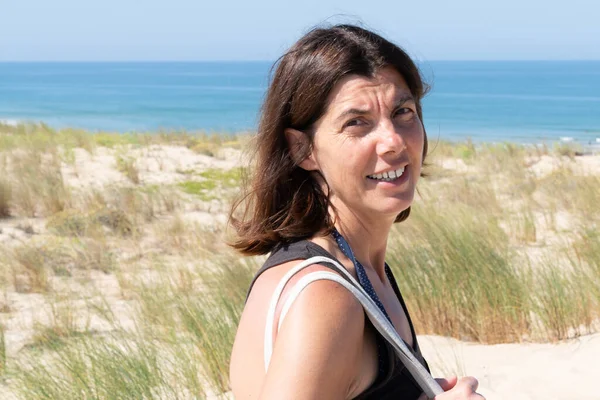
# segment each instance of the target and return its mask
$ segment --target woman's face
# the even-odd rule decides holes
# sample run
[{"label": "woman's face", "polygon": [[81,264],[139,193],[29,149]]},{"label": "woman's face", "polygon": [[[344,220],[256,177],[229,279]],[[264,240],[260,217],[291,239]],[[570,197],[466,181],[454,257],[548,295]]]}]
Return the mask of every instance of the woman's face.
[{"label": "woman's face", "polygon": [[395,218],[397,214],[409,207],[413,199],[417,182],[421,172],[424,141],[424,128],[417,114],[415,101],[403,77],[394,68],[384,68],[371,79],[355,75],[348,76],[338,83],[330,95],[326,112],[316,123],[312,153],[304,163],[305,169],[320,170],[331,190],[331,202],[339,212],[349,212],[367,219]]}]

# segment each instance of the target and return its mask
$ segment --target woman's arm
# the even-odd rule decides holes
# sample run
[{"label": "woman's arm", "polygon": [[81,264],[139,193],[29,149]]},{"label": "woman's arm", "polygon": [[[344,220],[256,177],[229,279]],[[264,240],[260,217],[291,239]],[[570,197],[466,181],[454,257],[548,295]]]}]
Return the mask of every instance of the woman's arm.
[{"label": "woman's arm", "polygon": [[324,399],[341,400],[357,396],[357,384],[360,380],[361,362],[363,358],[364,314],[362,307],[350,292],[337,283],[329,281],[318,281],[312,283],[297,297],[285,318],[276,337],[272,358],[259,395],[261,400],[282,399]]}]

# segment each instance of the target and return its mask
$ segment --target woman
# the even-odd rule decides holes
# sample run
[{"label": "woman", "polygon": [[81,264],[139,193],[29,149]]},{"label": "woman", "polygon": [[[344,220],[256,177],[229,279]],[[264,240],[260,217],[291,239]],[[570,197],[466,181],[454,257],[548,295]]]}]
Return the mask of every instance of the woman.
[{"label": "woman", "polygon": [[[265,327],[268,304],[274,289],[285,273],[304,259],[319,255],[337,259],[361,284],[390,320],[408,346],[425,367],[408,312],[385,258],[387,240],[392,224],[408,217],[427,148],[427,140],[422,121],[421,102],[425,89],[417,67],[404,51],[376,34],[355,26],[342,25],[324,29],[316,29],[303,36],[279,61],[264,103],[257,138],[257,156],[254,173],[240,218],[233,221],[240,239],[233,246],[246,255],[271,254],[252,283],[236,337],[231,359],[230,376],[235,399],[425,399],[420,390],[388,345],[367,319],[359,302],[337,282],[315,281],[300,293],[277,331],[278,317],[287,292],[302,276],[314,271],[330,271],[329,265],[314,265],[304,270],[289,282],[278,306],[274,326]],[[456,378],[438,380],[445,391],[438,399],[482,399],[476,392],[477,381],[469,376],[457,382]],[[272,356],[266,372],[263,357],[263,339],[267,328],[275,338]]]}]

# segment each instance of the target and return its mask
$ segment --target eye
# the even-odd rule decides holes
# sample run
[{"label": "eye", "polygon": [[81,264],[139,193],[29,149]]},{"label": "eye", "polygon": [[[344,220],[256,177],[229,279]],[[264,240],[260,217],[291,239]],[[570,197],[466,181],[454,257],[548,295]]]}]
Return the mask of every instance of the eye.
[{"label": "eye", "polygon": [[393,118],[399,121],[405,122],[409,122],[413,120],[413,119],[416,115],[416,111],[412,108],[408,107],[402,107],[397,109],[394,113]]},{"label": "eye", "polygon": [[397,109],[394,114],[395,116],[400,115],[405,115],[414,113],[414,110],[411,108],[407,107],[404,107]]},{"label": "eye", "polygon": [[344,124],[344,128],[356,126],[361,126],[365,124],[365,122],[358,118],[355,118],[348,121]]}]

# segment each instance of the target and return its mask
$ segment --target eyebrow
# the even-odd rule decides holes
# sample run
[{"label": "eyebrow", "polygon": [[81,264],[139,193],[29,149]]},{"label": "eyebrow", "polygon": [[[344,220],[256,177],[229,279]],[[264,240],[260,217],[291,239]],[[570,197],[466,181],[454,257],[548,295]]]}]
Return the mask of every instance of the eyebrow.
[{"label": "eyebrow", "polygon": [[[364,115],[369,113],[369,110],[353,108],[351,108],[342,112],[336,119],[336,121],[341,120],[350,115]],[[395,103],[393,108],[395,109],[409,101],[415,102],[414,97],[410,94],[406,94],[399,98]]]}]

